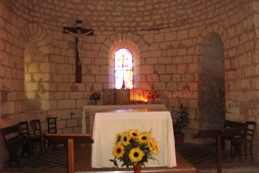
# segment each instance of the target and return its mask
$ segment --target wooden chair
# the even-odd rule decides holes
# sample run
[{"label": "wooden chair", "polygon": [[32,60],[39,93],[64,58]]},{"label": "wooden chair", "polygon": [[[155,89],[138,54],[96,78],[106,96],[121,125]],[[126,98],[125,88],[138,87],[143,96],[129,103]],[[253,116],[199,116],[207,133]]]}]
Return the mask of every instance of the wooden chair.
[{"label": "wooden chair", "polygon": [[234,152],[234,155],[238,155],[239,157],[239,161],[243,160],[242,159],[242,157],[244,154],[246,159],[247,159],[247,155],[250,155],[251,157],[252,162],[253,160],[253,141],[256,128],[256,122],[252,121],[247,121],[246,124],[246,128],[244,134],[241,138],[236,139],[232,139],[231,142],[231,153]]},{"label": "wooden chair", "polygon": [[34,135],[32,139],[33,143],[33,150],[36,151],[38,146],[40,149],[41,154],[43,154],[43,149],[45,153],[46,152],[45,141],[45,135],[46,134],[42,133],[41,124],[40,120],[38,119],[34,120],[31,120],[30,123],[33,131],[33,135]]},{"label": "wooden chair", "polygon": [[21,155],[22,156],[24,156],[25,152],[26,153],[29,155],[33,154],[33,144],[32,137],[30,135],[28,122],[26,121],[21,121],[23,122],[19,122],[18,125],[20,131],[23,137],[27,138],[28,139],[28,143],[24,144],[22,148]]},{"label": "wooden chair", "polygon": [[2,135],[5,146],[7,149],[9,153],[9,159],[8,164],[11,164],[12,162],[16,162],[16,164],[19,164],[18,155],[18,151],[24,144],[28,143],[28,139],[24,137],[23,136],[20,131],[18,125],[14,125],[4,128],[0,129],[1,135]]},{"label": "wooden chair", "polygon": [[[245,129],[246,127],[246,123],[233,121],[229,120],[226,120],[224,125],[224,129]],[[234,139],[237,138],[243,137],[241,136],[244,134],[239,134],[239,135],[224,137],[221,138],[221,142],[222,150],[225,150],[225,141],[229,141],[229,142]]]},{"label": "wooden chair", "polygon": [[[51,134],[56,134],[57,132],[57,117],[51,117],[47,118],[48,129],[48,133]],[[56,149],[57,148],[57,144],[52,141],[48,139],[48,147],[49,149],[51,145],[53,149]]]}]

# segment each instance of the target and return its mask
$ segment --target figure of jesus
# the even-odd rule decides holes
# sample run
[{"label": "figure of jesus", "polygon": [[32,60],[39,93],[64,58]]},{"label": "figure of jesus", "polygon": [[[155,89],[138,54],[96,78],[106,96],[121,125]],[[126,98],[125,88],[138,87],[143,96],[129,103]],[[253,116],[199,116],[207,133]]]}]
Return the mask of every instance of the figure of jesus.
[{"label": "figure of jesus", "polygon": [[77,39],[77,44],[76,49],[77,47],[79,62],[78,62],[79,64],[77,65],[81,65],[82,52],[83,48],[83,37],[84,35],[88,35],[92,33],[94,31],[89,31],[85,33],[82,33],[80,28],[78,28],[77,30],[76,28],[76,33],[70,31],[66,29],[64,31],[71,35],[75,36]]}]

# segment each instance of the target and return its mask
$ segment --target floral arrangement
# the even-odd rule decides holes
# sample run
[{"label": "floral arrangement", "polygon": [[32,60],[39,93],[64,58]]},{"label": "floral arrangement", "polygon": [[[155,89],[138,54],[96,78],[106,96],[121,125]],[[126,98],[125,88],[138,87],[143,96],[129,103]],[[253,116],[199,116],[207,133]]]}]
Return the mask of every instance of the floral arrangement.
[{"label": "floral arrangement", "polygon": [[150,99],[154,100],[155,98],[159,98],[160,96],[158,92],[153,90],[152,90],[148,93],[147,98]]},{"label": "floral arrangement", "polygon": [[129,131],[121,133],[119,132],[116,136],[115,144],[113,148],[112,153],[114,157],[114,159],[110,159],[118,169],[117,159],[118,160],[124,163],[120,167],[126,166],[127,168],[130,166],[145,166],[144,163],[149,161],[147,160],[150,159],[156,160],[155,159],[152,154],[159,154],[159,149],[158,142],[153,139],[151,134],[151,130],[150,132],[139,132],[138,130],[134,129],[130,129]]},{"label": "floral arrangement", "polygon": [[95,92],[91,94],[89,98],[91,101],[100,101],[101,95],[99,92]]}]

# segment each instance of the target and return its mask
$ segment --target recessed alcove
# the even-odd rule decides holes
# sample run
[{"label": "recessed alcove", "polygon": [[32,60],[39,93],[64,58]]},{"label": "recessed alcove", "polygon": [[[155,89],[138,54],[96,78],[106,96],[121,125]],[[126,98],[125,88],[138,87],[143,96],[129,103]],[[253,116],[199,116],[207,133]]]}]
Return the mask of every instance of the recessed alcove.
[{"label": "recessed alcove", "polygon": [[199,93],[199,102],[200,124],[200,129],[219,129],[223,127],[225,120],[225,78],[224,59],[225,61],[224,54],[224,49],[223,44],[219,35],[215,31],[207,34],[203,40],[202,44],[203,48],[203,53],[199,60],[199,79],[198,83]]}]

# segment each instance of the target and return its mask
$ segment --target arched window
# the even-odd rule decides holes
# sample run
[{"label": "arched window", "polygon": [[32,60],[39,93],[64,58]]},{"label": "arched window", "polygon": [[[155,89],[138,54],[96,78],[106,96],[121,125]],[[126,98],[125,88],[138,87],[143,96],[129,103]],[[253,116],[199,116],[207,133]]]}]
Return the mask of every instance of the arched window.
[{"label": "arched window", "polygon": [[133,59],[132,54],[128,49],[122,48],[115,52],[114,60],[115,74],[115,88],[118,89],[132,89],[133,87]]}]

